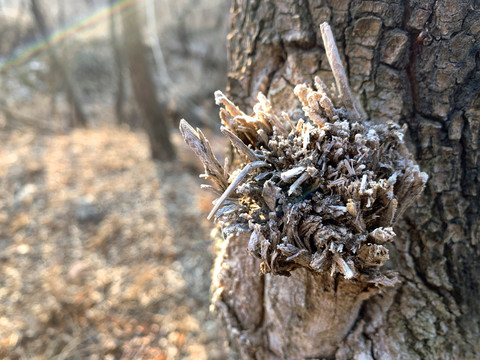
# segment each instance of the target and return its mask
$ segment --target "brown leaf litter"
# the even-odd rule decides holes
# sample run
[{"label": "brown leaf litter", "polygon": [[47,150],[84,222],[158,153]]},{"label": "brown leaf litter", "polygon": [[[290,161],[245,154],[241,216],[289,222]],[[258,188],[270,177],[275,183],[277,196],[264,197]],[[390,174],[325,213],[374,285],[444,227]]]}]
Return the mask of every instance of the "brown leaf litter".
[{"label": "brown leaf litter", "polygon": [[181,164],[169,166],[152,162],[149,158],[147,141],[144,137],[124,130],[99,129],[95,130],[75,130],[70,135],[49,136],[19,131],[1,132],[0,163],[0,308],[0,359],[223,359],[226,355],[225,345],[215,319],[208,313],[210,276],[213,259],[212,248],[200,208],[206,210],[205,195],[201,198],[192,191],[199,181],[181,170]]}]

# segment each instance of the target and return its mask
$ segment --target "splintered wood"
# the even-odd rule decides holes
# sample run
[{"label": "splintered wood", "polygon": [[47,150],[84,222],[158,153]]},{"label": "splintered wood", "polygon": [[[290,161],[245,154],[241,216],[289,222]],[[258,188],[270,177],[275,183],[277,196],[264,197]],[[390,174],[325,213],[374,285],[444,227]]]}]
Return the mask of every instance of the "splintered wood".
[{"label": "splintered wood", "polygon": [[370,125],[363,121],[362,111],[352,95],[329,26],[323,23],[322,34],[327,54],[337,85],[337,94],[332,94],[319,78],[315,78],[315,90],[304,84],[297,85],[294,91],[301,103],[306,118],[294,123],[285,112],[278,116],[265,96],[260,94],[251,116],[245,114],[220,91],[215,92],[216,102],[225,106],[220,111],[223,134],[231,141],[239,156],[238,168],[229,177],[212,152],[201,130],[194,130],[182,119],[180,129],[187,143],[200,158],[205,166],[205,177],[213,182],[212,190],[220,195],[209,217],[215,217],[225,231],[242,228],[251,231],[250,242],[244,245],[252,255],[261,259],[261,272],[288,276],[296,268],[302,267],[318,273],[341,274],[347,279],[356,279],[363,282],[389,286],[396,282],[395,273],[380,270],[382,265],[389,257],[385,245],[395,237],[392,226],[405,210],[421,193],[428,178],[419,168],[409,153],[403,140],[405,129],[394,123]]}]

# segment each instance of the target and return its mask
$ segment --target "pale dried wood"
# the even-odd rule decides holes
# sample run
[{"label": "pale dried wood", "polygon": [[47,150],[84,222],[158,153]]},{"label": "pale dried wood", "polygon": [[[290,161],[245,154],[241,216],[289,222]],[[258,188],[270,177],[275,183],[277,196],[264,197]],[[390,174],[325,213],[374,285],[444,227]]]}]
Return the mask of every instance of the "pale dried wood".
[{"label": "pale dried wood", "polygon": [[331,28],[328,23],[324,22],[320,27],[325,50],[330,66],[336,82],[338,94],[340,100],[346,108],[351,121],[360,121],[365,120],[362,115],[359,103],[354,97],[351,92],[346,73],[337,48]]},{"label": "pale dried wood", "polygon": [[210,220],[223,203],[244,180],[246,176],[252,169],[264,167],[269,167],[270,165],[262,161],[257,161],[255,162],[251,162],[245,165],[244,167],[226,189],[220,198],[218,198],[215,202],[214,208],[213,208],[206,219]]}]

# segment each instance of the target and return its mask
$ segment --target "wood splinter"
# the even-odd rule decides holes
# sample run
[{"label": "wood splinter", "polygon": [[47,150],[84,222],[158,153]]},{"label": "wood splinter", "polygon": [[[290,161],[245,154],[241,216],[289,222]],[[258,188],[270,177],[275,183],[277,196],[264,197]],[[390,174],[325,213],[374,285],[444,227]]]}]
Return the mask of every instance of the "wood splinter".
[{"label": "wood splinter", "polygon": [[245,165],[245,166],[235,178],[235,180],[230,184],[221,197],[216,200],[214,207],[208,215],[207,219],[210,220],[224,202],[239,185],[240,185],[247,175],[252,169],[271,166],[269,164],[262,161],[257,161],[255,162],[251,162]]},{"label": "wood splinter", "polygon": [[348,83],[348,79],[341,59],[335,41],[330,25],[326,21],[320,25],[321,32],[326,54],[335,79],[338,93],[340,100],[346,108],[350,118],[353,121],[361,121],[365,120],[365,116],[362,114],[360,105],[356,99],[352,94]]}]

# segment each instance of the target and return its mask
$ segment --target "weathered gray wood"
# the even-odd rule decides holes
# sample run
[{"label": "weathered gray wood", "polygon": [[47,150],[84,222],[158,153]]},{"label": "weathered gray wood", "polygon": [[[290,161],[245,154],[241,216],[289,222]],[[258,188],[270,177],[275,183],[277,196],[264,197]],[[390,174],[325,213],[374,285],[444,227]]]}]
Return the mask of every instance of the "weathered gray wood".
[{"label": "weathered gray wood", "polygon": [[362,120],[360,109],[358,102],[353,96],[349,85],[347,76],[340,57],[331,28],[325,21],[320,26],[321,33],[326,55],[337,86],[337,90],[339,94],[339,97],[345,105],[349,114],[349,118],[353,121],[358,121]]}]

